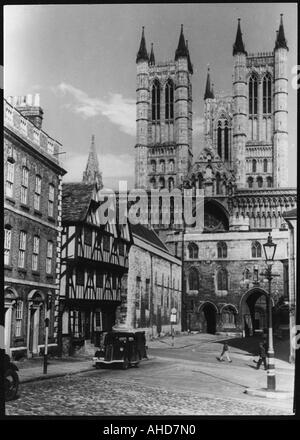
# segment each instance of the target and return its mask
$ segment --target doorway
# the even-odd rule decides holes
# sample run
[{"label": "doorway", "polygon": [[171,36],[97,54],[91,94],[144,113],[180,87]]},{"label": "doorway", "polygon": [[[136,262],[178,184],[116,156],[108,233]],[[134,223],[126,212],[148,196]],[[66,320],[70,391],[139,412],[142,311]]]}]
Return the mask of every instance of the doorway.
[{"label": "doorway", "polygon": [[29,352],[33,354],[38,354],[38,350],[39,330],[39,326],[40,310],[39,306],[32,306],[30,309],[30,318],[29,339]]},{"label": "doorway", "polygon": [[207,333],[211,334],[215,334],[216,332],[216,311],[215,307],[211,304],[210,303],[206,303],[202,308],[202,312],[204,320],[204,328],[206,332]]}]

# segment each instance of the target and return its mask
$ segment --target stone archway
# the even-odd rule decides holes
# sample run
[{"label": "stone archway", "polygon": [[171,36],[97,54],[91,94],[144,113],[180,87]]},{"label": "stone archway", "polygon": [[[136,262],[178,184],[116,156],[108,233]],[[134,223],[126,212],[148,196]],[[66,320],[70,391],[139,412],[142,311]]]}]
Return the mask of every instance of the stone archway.
[{"label": "stone archway", "polygon": [[[259,288],[252,288],[242,296],[240,304],[241,315],[242,321],[243,335],[247,337],[248,336],[253,336],[258,333],[262,333],[266,332],[267,327],[268,305],[267,296],[268,296],[267,292],[263,289]],[[273,299],[272,304],[274,305]]]},{"label": "stone archway", "polygon": [[217,316],[218,310],[214,303],[208,302],[203,303],[199,308],[200,315],[199,320],[200,331],[205,333],[214,334],[216,333],[217,320]]}]

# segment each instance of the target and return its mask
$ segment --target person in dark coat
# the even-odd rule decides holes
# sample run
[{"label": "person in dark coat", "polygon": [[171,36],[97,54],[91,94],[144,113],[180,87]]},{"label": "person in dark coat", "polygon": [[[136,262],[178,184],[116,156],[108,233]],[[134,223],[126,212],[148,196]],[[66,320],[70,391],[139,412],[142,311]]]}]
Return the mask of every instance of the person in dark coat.
[{"label": "person in dark coat", "polygon": [[261,364],[264,363],[264,369],[267,370],[266,353],[265,345],[262,341],[259,345],[259,359],[257,363],[257,370],[260,369]]}]

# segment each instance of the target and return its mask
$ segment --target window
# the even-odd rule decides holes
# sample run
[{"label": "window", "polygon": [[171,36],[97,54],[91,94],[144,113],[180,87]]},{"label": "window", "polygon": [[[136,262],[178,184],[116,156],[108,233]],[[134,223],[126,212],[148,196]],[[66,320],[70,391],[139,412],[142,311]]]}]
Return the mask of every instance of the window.
[{"label": "window", "polygon": [[21,203],[23,204],[27,204],[28,192],[28,183],[29,171],[27,167],[23,167],[22,169],[22,173],[21,190]]},{"label": "window", "polygon": [[258,88],[258,80],[256,76],[254,75],[253,74],[250,78],[249,83],[249,115],[256,115],[257,113],[257,102],[258,92],[257,94]]},{"label": "window", "polygon": [[103,235],[103,250],[108,251],[110,250],[110,236],[108,235]]},{"label": "window", "polygon": [[253,186],[253,179],[254,178],[250,177],[248,179],[248,184],[249,188],[252,188]]},{"label": "window", "polygon": [[46,272],[47,274],[51,274],[52,272],[52,268],[53,250],[53,242],[49,241],[48,241],[47,245],[47,249],[46,266]]},{"label": "window", "polygon": [[34,203],[34,209],[38,211],[40,210],[40,206],[41,188],[41,177],[38,175],[36,175],[35,182],[35,186]]},{"label": "window", "polygon": [[222,268],[217,273],[217,289],[220,290],[228,290],[228,277],[227,272],[226,270]]},{"label": "window", "polygon": [[93,245],[92,244],[92,230],[90,228],[86,227],[84,230],[84,243],[89,246]]},{"label": "window", "polygon": [[4,264],[9,266],[10,262],[11,242],[11,238],[12,232],[11,227],[8,225],[6,225],[4,231]]},{"label": "window", "polygon": [[257,184],[258,188],[261,188],[263,185],[263,180],[261,176],[257,177]]},{"label": "window", "polygon": [[171,176],[168,180],[168,185],[169,191],[173,191],[172,190],[174,187],[174,180]]},{"label": "window", "polygon": [[267,187],[272,187],[272,177],[268,176],[267,179]]},{"label": "window", "polygon": [[199,286],[199,282],[197,270],[194,268],[192,268],[189,273],[189,279],[188,277],[189,283],[189,290],[198,290]]},{"label": "window", "polygon": [[166,188],[165,187],[165,180],[162,176],[159,180],[159,185],[160,189]]},{"label": "window", "polygon": [[38,263],[39,249],[40,239],[38,236],[34,236],[33,242],[33,246],[32,263],[32,269],[33,271],[37,271],[38,269]]},{"label": "window", "polygon": [[145,308],[149,310],[150,310],[150,279],[146,279],[146,283],[145,296]]},{"label": "window", "polygon": [[218,122],[217,137],[217,148],[218,154],[222,159],[222,134],[221,121]]},{"label": "window", "polygon": [[165,162],[166,161],[162,160],[160,162],[160,172],[164,173],[165,171]]},{"label": "window", "polygon": [[221,192],[221,178],[219,173],[217,173],[216,176],[216,194],[220,194]]},{"label": "window", "polygon": [[198,259],[198,246],[194,243],[189,243],[188,248],[189,254],[189,258],[192,259]]},{"label": "window", "polygon": [[225,123],[224,132],[224,156],[225,160],[228,160],[229,158],[229,133],[228,122],[226,119]]},{"label": "window", "polygon": [[227,244],[224,242],[218,242],[217,244],[218,258],[226,258],[227,256]]},{"label": "window", "polygon": [[13,193],[14,177],[14,163],[7,161],[7,170],[6,185],[5,192],[7,197],[13,197]]},{"label": "window", "polygon": [[170,80],[168,80],[168,81],[165,88],[165,118],[166,120],[170,120],[174,118],[174,89],[173,82]]},{"label": "window", "polygon": [[25,231],[21,231],[20,233],[19,244],[18,264],[19,267],[24,268],[25,264],[25,256],[27,241],[27,234]]},{"label": "window", "polygon": [[23,301],[19,300],[18,300],[16,304],[16,324],[15,335],[16,337],[20,337],[21,335],[21,331],[23,315]]},{"label": "window", "polygon": [[83,286],[84,284],[84,270],[79,268],[77,268],[76,273],[76,284],[79,285]]},{"label": "window", "polygon": [[120,241],[119,246],[119,254],[122,256],[124,256],[124,242],[122,241]]},{"label": "window", "polygon": [[152,89],[152,120],[155,121],[159,121],[160,119],[160,85],[158,80],[155,80]]},{"label": "window", "polygon": [[252,172],[256,172],[257,168],[257,162],[254,158],[252,161]]},{"label": "window", "polygon": [[48,215],[49,217],[53,217],[54,215],[54,185],[50,184],[49,187],[48,204]]},{"label": "window", "polygon": [[170,172],[174,172],[174,160],[171,159],[169,162],[169,170]]},{"label": "window", "polygon": [[264,159],[263,164],[263,171],[266,172],[268,171],[268,163],[267,159]]},{"label": "window", "polygon": [[151,162],[151,172],[155,173],[156,171],[156,162],[157,161],[153,160]]},{"label": "window", "polygon": [[251,250],[252,248],[252,258],[261,258],[261,245],[260,243],[256,241],[257,242],[253,242],[252,245]]},{"label": "window", "polygon": [[263,112],[264,114],[269,113],[271,113],[271,99],[272,89],[271,78],[270,74],[266,74],[263,80]]},{"label": "window", "polygon": [[102,288],[103,286],[103,274],[101,272],[97,271],[96,272],[96,287]]}]

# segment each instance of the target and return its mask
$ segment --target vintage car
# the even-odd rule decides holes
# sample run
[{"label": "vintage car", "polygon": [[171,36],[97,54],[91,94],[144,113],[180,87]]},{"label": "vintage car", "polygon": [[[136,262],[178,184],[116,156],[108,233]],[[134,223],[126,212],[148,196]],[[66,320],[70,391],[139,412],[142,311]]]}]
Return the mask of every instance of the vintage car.
[{"label": "vintage car", "polygon": [[145,332],[135,331],[111,331],[106,334],[104,340],[104,344],[100,349],[95,352],[95,356],[93,358],[95,368],[100,368],[106,365],[118,365],[125,369],[131,366],[138,367],[141,359],[146,358]]},{"label": "vintage car", "polygon": [[19,378],[17,373],[18,369],[18,367],[12,362],[11,361],[9,356],[5,352],[4,357],[4,383],[5,397],[5,401],[9,401],[14,399],[18,396],[17,395],[19,384]]}]

